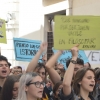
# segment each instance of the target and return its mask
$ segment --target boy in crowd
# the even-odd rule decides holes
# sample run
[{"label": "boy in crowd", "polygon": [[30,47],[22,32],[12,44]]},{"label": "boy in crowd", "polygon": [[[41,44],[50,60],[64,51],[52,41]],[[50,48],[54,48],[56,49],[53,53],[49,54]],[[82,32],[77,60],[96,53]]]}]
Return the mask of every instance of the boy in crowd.
[{"label": "boy in crowd", "polygon": [[10,72],[10,68],[7,58],[1,55],[0,58],[0,98],[1,96],[1,91],[4,83],[6,79]]}]

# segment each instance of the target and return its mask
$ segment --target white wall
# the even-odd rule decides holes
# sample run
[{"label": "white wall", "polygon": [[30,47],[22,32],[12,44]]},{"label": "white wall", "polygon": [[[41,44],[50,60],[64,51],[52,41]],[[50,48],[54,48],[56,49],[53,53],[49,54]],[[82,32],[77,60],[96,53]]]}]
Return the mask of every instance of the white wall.
[{"label": "white wall", "polygon": [[66,0],[42,0],[42,2],[43,6],[47,6],[58,3]]},{"label": "white wall", "polygon": [[[20,14],[19,19],[19,37],[21,37],[31,39],[44,40],[44,31],[45,29],[44,24],[45,18],[44,20],[44,15],[52,13],[59,11],[64,10],[69,7],[68,5],[68,1],[66,0],[60,0],[58,1],[63,1],[55,4],[55,2],[53,1],[48,1],[48,2],[44,0],[20,0],[19,13]],[[45,7],[41,4],[46,3],[44,2],[48,3],[52,2],[50,3],[53,4]],[[46,31],[48,31],[47,29]]]},{"label": "white wall", "polygon": [[[100,0],[71,0],[73,1],[72,4],[73,2],[72,11],[73,11],[72,14],[75,15],[95,15],[100,16]],[[93,68],[98,67],[100,67],[100,51],[85,51],[87,56],[89,60],[92,65]]]},{"label": "white wall", "polygon": [[73,15],[100,15],[100,0],[73,0]]},{"label": "white wall", "polygon": [[[19,37],[23,37],[24,36],[26,38],[35,39],[42,40],[41,35],[42,33],[41,28],[43,24],[44,19],[43,16],[42,11],[43,13],[42,4],[42,0],[20,0],[19,13],[20,14],[19,19]],[[31,35],[27,36],[27,34],[33,34],[30,36]]]},{"label": "white wall", "polygon": [[4,43],[0,44],[1,50],[1,54],[7,57],[9,62],[13,65],[11,66],[14,66],[18,64],[15,60],[14,54],[13,37],[18,37],[19,29],[17,28],[19,28],[18,24],[19,18],[19,8],[18,10],[19,6],[19,0],[0,0],[0,18],[7,20],[7,13],[8,13],[12,14],[13,12],[13,16],[14,15],[12,20],[8,20],[10,21],[6,24],[6,32],[7,40],[7,44],[2,44]]}]

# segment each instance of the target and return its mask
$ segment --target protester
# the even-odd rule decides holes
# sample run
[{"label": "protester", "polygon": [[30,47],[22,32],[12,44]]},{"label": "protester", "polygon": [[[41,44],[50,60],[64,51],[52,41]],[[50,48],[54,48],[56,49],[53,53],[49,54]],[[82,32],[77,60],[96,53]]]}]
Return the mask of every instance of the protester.
[{"label": "protester", "polygon": [[50,100],[52,100],[53,94],[53,86],[51,80],[48,78],[47,78],[45,83],[46,83],[44,90],[47,95],[49,99]]},{"label": "protester", "polygon": [[10,76],[11,75],[15,75],[22,74],[22,67],[20,66],[15,66],[17,67],[13,67],[11,70]]},{"label": "protester", "polygon": [[2,94],[1,92],[5,81],[10,72],[10,65],[9,67],[7,58],[1,55],[0,58],[0,99]]},{"label": "protester", "polygon": [[56,83],[53,88],[53,100],[60,100],[60,95],[59,97],[60,93],[60,92],[63,86],[62,83],[62,81],[61,81],[57,83]]},{"label": "protester", "polygon": [[43,90],[45,85],[41,77],[39,77],[41,76],[36,73],[30,72],[31,73],[27,73],[23,74],[21,78],[20,77],[19,87],[18,100],[34,100],[41,99],[42,98]]},{"label": "protester", "polygon": [[67,70],[66,71],[65,75],[64,76],[63,85],[63,89],[61,91],[60,96],[61,100],[94,100],[94,98],[92,94],[90,93],[93,92],[95,85],[95,73],[93,69],[89,68],[85,67],[87,68],[84,67],[78,70],[76,74],[75,75],[73,83],[73,90],[71,84],[73,76],[73,73],[77,62],[78,52],[78,45],[74,47],[71,49],[72,56],[72,60],[71,58],[70,63]]},{"label": "protester", "polygon": [[21,75],[15,75],[17,76],[14,75],[10,75],[12,76],[8,76],[4,84],[2,91],[2,100],[17,100],[18,94],[19,82],[19,78],[20,80]]},{"label": "protester", "polygon": [[[26,70],[26,71],[22,76],[20,80],[20,87],[19,84],[19,78],[16,76],[20,76],[21,72],[22,74],[22,70],[21,66],[17,66],[13,68],[12,69],[10,74],[9,75],[10,70],[9,70],[11,65],[5,57],[1,56],[0,64],[3,67],[0,67],[0,84],[2,92],[2,100],[31,100],[29,99],[36,100],[84,100],[95,100],[93,99],[98,100],[100,99],[100,87],[99,77],[100,79],[99,72],[99,68],[95,69],[95,74],[93,69],[91,69],[91,66],[89,62],[88,61],[85,65],[84,62],[82,59],[78,58],[78,46],[76,46],[71,49],[72,57],[72,58],[67,60],[66,63],[66,67],[65,69],[62,63],[55,64],[57,63],[57,59],[62,55],[63,51],[62,50],[58,50],[47,62],[47,54],[41,55],[46,51],[47,47],[47,43],[42,43],[39,50],[29,64]],[[96,79],[96,92],[92,92],[95,88],[95,77]],[[42,55],[42,60],[41,64],[39,61]],[[19,92],[18,94],[18,90],[19,88]],[[95,76],[96,73],[96,78]],[[10,75],[12,76],[7,76]]]},{"label": "protester", "polygon": [[17,74],[22,74],[22,67],[21,66],[17,66]]},{"label": "protester", "polygon": [[[63,80],[54,68],[56,62],[59,57],[62,53],[64,51],[60,50],[52,56],[48,61],[46,64],[46,68],[48,72],[53,83],[55,84],[62,80]],[[76,72],[81,68],[84,67],[84,63],[82,59],[78,58],[77,57],[77,61],[75,65],[76,65],[74,69],[73,75],[75,76]],[[69,60],[67,60],[66,65],[66,67],[68,67],[70,63],[71,58],[70,60],[69,58]]]},{"label": "protester", "polygon": [[46,78],[46,72],[45,65],[42,63],[38,63],[34,70],[34,72],[37,72],[42,78],[44,82]]},{"label": "protester", "polygon": [[37,52],[35,56],[31,61],[28,66],[26,72],[33,72],[34,71],[38,73],[38,75],[39,73],[42,78],[44,82],[45,80],[46,75],[45,77],[46,74],[45,67],[43,63],[38,63],[38,61],[43,52],[46,51],[47,47],[47,43],[42,43],[40,46],[40,48],[38,52]]},{"label": "protester", "polygon": [[100,68],[96,70],[95,73],[96,86],[96,94],[94,91],[95,100],[100,100]]},{"label": "protester", "polygon": [[[39,51],[38,51],[33,59],[32,59],[27,68],[26,73],[29,72],[35,72],[39,74],[44,82],[47,80],[45,80],[46,78],[46,71],[44,63],[38,63],[38,61],[43,52],[45,52],[47,48],[47,43],[45,42],[41,44],[40,47]],[[43,95],[42,99],[44,100],[48,100],[48,96],[45,91],[43,91]]]}]

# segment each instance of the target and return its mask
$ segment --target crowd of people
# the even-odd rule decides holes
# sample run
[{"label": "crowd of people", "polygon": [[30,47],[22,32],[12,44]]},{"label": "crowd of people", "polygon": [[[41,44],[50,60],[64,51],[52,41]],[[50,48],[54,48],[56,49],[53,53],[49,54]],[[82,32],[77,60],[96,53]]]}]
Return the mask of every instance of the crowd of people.
[{"label": "crowd of people", "polygon": [[91,65],[88,61],[85,65],[84,62],[82,59],[78,58],[78,51],[79,51],[78,47],[79,45],[74,46],[76,47],[71,48],[72,58],[66,61],[66,66],[67,70],[65,70],[62,64],[57,63],[57,60],[63,52],[63,50],[59,50],[57,53],[53,54],[49,60],[47,62],[47,58],[45,54],[43,57],[43,63],[40,63],[38,62],[40,57],[47,48],[47,43],[42,43],[39,50],[31,61],[27,67],[26,71],[23,72],[22,67],[20,66],[12,67],[14,68],[10,69],[11,64],[9,63],[7,58],[5,56],[1,55],[0,58],[0,100],[100,100],[100,68],[98,67],[94,69],[91,68]]}]

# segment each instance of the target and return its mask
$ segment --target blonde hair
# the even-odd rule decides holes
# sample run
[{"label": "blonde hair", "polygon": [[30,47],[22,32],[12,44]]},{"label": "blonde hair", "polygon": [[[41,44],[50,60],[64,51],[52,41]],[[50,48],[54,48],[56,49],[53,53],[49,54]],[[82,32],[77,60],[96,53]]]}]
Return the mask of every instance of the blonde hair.
[{"label": "blonde hair", "polygon": [[20,77],[19,85],[19,89],[18,96],[18,100],[27,100],[25,88],[26,85],[31,82],[34,77],[39,76],[37,73],[31,72],[29,73],[27,73],[23,74],[21,78]]}]

